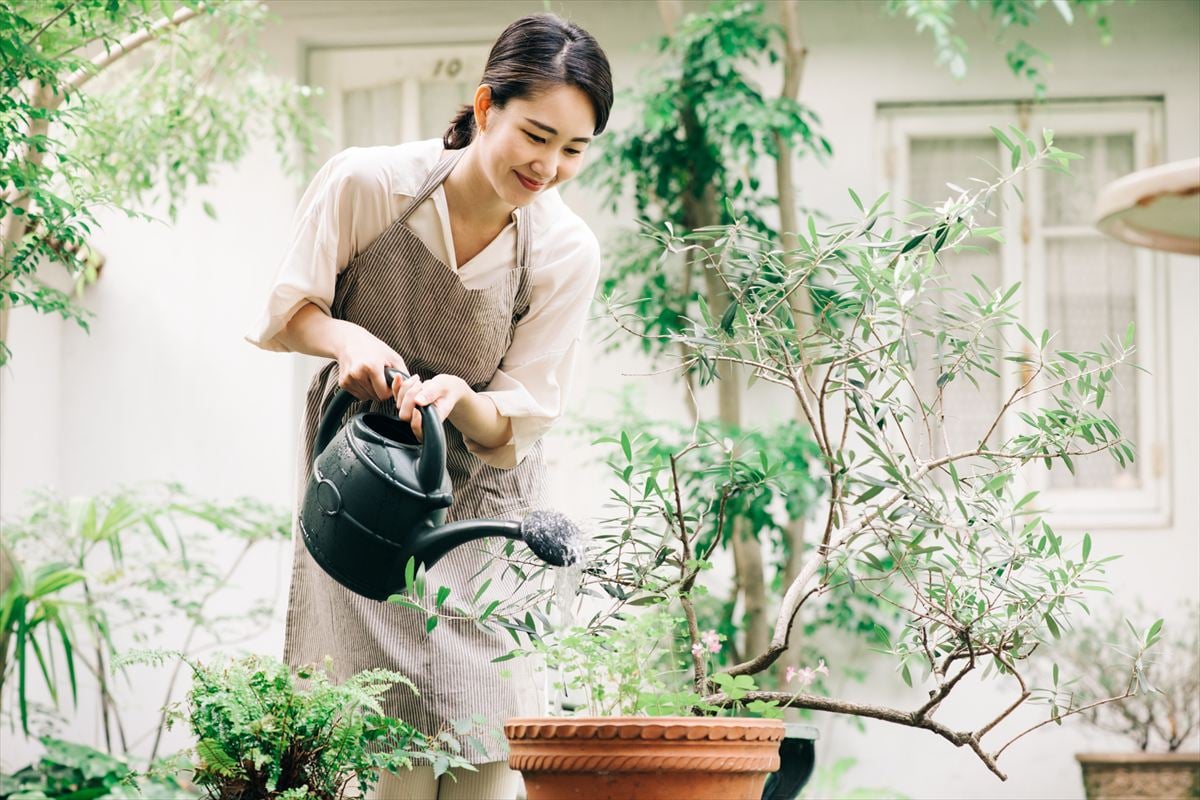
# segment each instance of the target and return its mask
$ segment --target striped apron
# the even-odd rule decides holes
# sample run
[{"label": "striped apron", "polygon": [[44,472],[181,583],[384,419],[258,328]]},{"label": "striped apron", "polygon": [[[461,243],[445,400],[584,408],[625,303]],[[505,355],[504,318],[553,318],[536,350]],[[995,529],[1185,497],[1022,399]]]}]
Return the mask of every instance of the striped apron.
[{"label": "striped apron", "polygon": [[[384,711],[432,734],[450,722],[482,715],[497,729],[509,716],[538,715],[544,712],[544,689],[531,663],[521,658],[495,664],[491,660],[511,650],[515,643],[506,632],[483,632],[472,619],[453,619],[455,599],[468,605],[489,578],[492,582],[478,602],[480,608],[492,599],[509,601],[523,589],[512,571],[492,557],[506,542],[499,539],[482,539],[451,551],[426,574],[431,596],[442,585],[452,590],[434,631],[426,634],[426,616],[411,609],[358,596],[333,580],[311,559],[297,527],[294,531],[294,560],[285,637],[285,659],[292,667],[332,659],[332,675],[339,681],[368,668],[383,668],[401,672],[416,685],[419,695],[395,686],[383,698]],[[338,275],[331,316],[360,325],[401,354],[411,372],[427,379],[442,372],[457,375],[476,391],[486,389],[510,344],[516,324],[529,309],[530,207],[517,210],[517,265],[487,288],[465,289],[456,272],[439,260],[405,224],[410,214],[446,177],[462,155],[461,149],[442,158],[396,221]],[[444,427],[454,500],[446,521],[484,517],[518,519],[531,508],[546,507],[546,480],[540,440],[513,470],[488,466],[468,451],[461,433],[447,422]],[[302,497],[313,459],[313,441],[320,417],[338,388],[338,363],[330,362],[314,378],[308,390],[302,440],[298,497]],[[505,743],[485,735],[486,755],[470,749],[463,755],[476,764],[506,759]],[[394,402],[356,402],[346,416],[368,410],[395,413]]]}]

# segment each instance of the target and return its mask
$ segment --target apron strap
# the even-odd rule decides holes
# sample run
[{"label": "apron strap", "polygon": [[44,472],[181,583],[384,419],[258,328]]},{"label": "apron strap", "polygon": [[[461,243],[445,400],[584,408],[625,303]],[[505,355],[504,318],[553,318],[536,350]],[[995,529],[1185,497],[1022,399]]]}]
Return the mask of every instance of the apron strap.
[{"label": "apron strap", "polygon": [[532,246],[532,231],[533,203],[518,209],[516,221],[517,229],[517,268],[526,269],[530,267]]},{"label": "apron strap", "polygon": [[449,151],[451,155],[441,158],[431,171],[417,193],[411,200],[398,219],[398,223],[404,223],[416,208],[429,197],[436,188],[442,183],[465,153],[465,149]]},{"label": "apron strap", "polygon": [[[433,192],[447,177],[465,153],[465,149],[451,150],[449,155],[441,158],[430,172],[425,181],[398,218],[397,222],[402,225],[418,206],[428,198]],[[517,240],[517,266],[523,269],[529,267],[532,248],[532,204],[516,210]]]}]

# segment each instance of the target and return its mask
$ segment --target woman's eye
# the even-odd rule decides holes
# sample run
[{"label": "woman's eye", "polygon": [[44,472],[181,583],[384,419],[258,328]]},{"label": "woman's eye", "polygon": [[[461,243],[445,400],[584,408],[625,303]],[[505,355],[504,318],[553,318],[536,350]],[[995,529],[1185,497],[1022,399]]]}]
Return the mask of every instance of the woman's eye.
[{"label": "woman's eye", "polygon": [[567,148],[566,151],[569,155],[574,156],[580,155],[582,151],[575,149],[571,148]]},{"label": "woman's eye", "polygon": [[527,131],[526,132],[527,136],[536,143],[543,144],[547,141],[545,139]]}]

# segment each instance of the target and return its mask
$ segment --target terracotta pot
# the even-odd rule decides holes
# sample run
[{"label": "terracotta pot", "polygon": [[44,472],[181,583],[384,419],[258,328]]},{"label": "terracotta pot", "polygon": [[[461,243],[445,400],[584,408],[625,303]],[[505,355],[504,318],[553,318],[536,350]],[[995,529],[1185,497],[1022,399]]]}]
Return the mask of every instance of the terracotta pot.
[{"label": "terracotta pot", "polygon": [[1086,796],[1090,800],[1190,800],[1200,797],[1200,753],[1154,753],[1133,752],[1114,754],[1077,754],[1076,758],[1081,765]]},{"label": "terracotta pot", "polygon": [[629,800],[759,800],[767,775],[779,768],[779,746],[786,730],[781,720],[738,718],[671,717],[596,717],[588,718],[510,718],[504,728],[510,747],[509,766],[523,773],[528,800]]}]

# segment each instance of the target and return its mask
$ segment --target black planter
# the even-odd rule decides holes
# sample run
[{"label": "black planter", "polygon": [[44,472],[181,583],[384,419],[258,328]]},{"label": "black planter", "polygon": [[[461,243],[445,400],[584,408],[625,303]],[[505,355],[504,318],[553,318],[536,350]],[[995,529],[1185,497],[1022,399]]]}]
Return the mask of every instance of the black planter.
[{"label": "black planter", "polygon": [[787,723],[785,737],[780,743],[780,769],[768,777],[762,795],[762,800],[795,800],[812,775],[815,765],[815,740],[820,737],[818,729],[810,725]]}]

